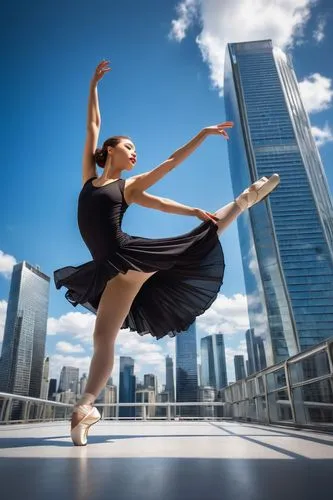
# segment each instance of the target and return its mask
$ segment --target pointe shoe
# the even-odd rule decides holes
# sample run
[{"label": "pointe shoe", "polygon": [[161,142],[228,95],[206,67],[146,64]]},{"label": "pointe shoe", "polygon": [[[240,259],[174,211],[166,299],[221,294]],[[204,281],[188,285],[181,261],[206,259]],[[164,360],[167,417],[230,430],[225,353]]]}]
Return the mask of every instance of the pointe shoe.
[{"label": "pointe shoe", "polygon": [[100,420],[101,416],[97,408],[89,405],[82,405],[75,407],[73,412],[78,413],[82,418],[79,422],[71,431],[71,437],[74,445],[79,446],[85,446],[87,443],[87,437],[89,429],[92,425],[96,423]]},{"label": "pointe shoe", "polygon": [[262,201],[277,187],[280,182],[280,176],[275,173],[270,178],[264,177],[255,182],[248,188],[243,191],[235,200],[235,201],[242,211],[249,208],[260,201]]}]

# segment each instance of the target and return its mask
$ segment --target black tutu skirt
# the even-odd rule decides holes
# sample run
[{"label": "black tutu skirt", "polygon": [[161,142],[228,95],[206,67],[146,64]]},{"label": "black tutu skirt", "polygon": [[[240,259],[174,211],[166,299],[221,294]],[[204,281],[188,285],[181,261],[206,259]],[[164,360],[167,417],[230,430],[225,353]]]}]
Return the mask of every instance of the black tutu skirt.
[{"label": "black tutu skirt", "polygon": [[158,339],[168,335],[173,338],[176,333],[186,331],[198,316],[204,313],[215,300],[223,281],[225,267],[223,250],[218,238],[216,225],[211,221],[205,221],[187,234],[169,238],[153,239],[131,236],[115,251],[106,259],[90,261],[76,267],[70,266],[59,269],[53,273],[57,290],[63,286],[68,289],[65,295],[66,299],[74,306],[81,305],[88,310],[96,314],[101,296],[108,281],[120,273],[125,273],[130,269],[143,272],[158,271],[144,283],[134,300],[122,327],[135,331],[141,335],[150,334]]}]

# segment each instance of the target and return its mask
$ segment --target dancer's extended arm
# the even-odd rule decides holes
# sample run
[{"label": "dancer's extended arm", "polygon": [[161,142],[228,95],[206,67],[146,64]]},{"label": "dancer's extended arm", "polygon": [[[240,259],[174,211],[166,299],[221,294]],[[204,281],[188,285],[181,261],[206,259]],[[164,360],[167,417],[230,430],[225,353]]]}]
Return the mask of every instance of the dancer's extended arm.
[{"label": "dancer's extended arm", "polygon": [[223,122],[225,123],[210,127],[206,127],[199,132],[193,139],[170,155],[168,159],[152,170],[138,175],[131,178],[128,191],[129,193],[129,198],[132,199],[132,192],[137,190],[142,191],[146,190],[157,182],[173,169],[187,158],[203,141],[208,135],[221,135],[228,138],[228,136],[224,129],[234,126],[232,122]]},{"label": "dancer's extended arm", "polygon": [[94,75],[90,83],[88,105],[86,129],[87,127],[86,140],[83,154],[82,177],[83,184],[92,177],[97,175],[96,165],[94,159],[94,154],[97,146],[101,123],[101,117],[99,107],[98,98],[97,83],[110,69],[107,61],[102,61],[97,67]]},{"label": "dancer's extended arm", "polygon": [[173,214],[195,216],[202,220],[209,220],[218,221],[217,217],[210,213],[201,209],[188,206],[166,198],[152,195],[144,191],[142,192],[136,190],[134,197],[134,202],[142,206],[154,209]]}]

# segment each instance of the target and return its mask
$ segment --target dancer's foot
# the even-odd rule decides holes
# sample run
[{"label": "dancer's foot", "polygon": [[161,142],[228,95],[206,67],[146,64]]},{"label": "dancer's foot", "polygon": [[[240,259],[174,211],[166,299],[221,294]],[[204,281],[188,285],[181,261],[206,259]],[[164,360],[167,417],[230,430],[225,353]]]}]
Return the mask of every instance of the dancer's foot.
[{"label": "dancer's foot", "polygon": [[278,185],[280,182],[280,178],[278,174],[273,174],[270,178],[264,177],[255,182],[248,188],[243,191],[235,200],[237,204],[242,211],[249,208],[260,201],[264,200]]},{"label": "dancer's foot", "polygon": [[73,411],[71,423],[71,437],[74,445],[81,446],[85,446],[87,443],[87,439],[89,428],[100,420],[101,416],[97,408],[89,404],[83,405],[76,405]]}]

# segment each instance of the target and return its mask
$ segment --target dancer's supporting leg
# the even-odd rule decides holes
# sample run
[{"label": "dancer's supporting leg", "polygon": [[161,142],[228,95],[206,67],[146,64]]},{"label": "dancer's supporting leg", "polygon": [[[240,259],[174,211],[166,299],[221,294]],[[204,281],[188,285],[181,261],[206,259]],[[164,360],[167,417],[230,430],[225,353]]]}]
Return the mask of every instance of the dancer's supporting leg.
[{"label": "dancer's supporting leg", "polygon": [[114,361],[114,344],[118,333],[130,309],[132,302],[142,286],[154,273],[144,273],[133,271],[128,271],[125,275],[121,274],[109,281],[102,295],[99,305],[96,317],[95,328],[93,336],[94,342],[94,353],[91,363],[85,392],[79,401],[76,403],[72,417],[71,427],[72,429],[79,423],[87,409],[81,407],[92,407],[95,400],[105,385],[109,377],[113,367]]}]

